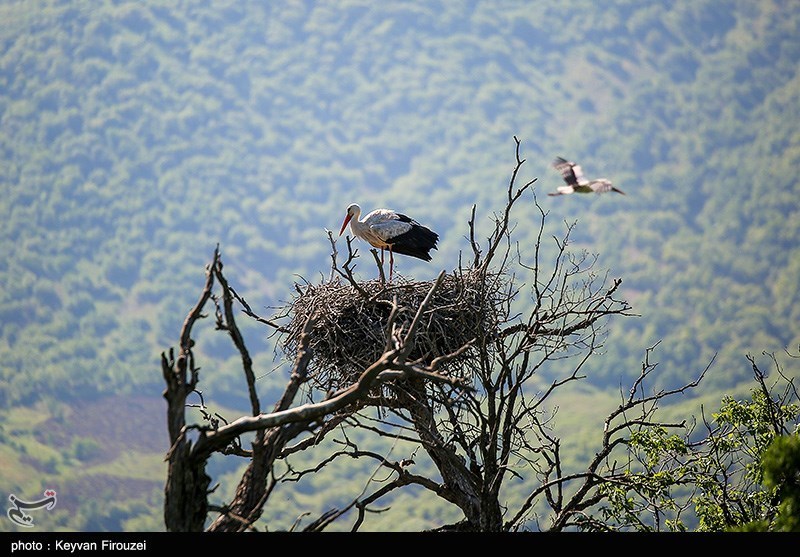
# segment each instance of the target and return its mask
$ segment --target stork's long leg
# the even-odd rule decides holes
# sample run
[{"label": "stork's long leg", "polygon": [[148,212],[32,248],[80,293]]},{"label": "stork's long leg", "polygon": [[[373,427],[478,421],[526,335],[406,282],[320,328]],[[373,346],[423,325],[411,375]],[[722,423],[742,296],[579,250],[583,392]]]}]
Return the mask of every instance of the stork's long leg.
[{"label": "stork's long leg", "polygon": [[390,261],[390,265],[389,282],[393,281],[392,280],[393,272],[393,251],[391,246],[389,246],[388,251],[389,249]]}]

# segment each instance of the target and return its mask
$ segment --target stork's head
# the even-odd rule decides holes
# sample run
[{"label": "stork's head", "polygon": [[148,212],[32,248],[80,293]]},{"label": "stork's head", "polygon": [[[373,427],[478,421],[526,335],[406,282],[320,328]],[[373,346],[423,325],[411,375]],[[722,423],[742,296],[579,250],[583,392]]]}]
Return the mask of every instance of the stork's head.
[{"label": "stork's head", "polygon": [[362,210],[358,204],[352,203],[354,204],[349,205],[346,212],[346,216],[342,225],[340,231],[339,235],[341,236],[349,222],[354,218],[358,219]]}]

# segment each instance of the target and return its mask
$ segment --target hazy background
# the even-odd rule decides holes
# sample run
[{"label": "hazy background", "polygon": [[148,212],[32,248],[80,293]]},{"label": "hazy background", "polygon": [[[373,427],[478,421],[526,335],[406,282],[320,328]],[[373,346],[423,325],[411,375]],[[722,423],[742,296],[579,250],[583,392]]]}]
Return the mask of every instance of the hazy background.
[{"label": "hazy background", "polygon": [[[228,279],[265,317],[292,298],[294,282],[327,280],[331,261],[326,229],[337,232],[349,203],[402,210],[440,233],[440,246],[431,264],[398,256],[397,272],[422,280],[458,266],[472,205],[477,203],[480,231],[489,230],[491,212],[501,208],[514,163],[514,136],[520,138],[524,180],[536,178],[536,198],[547,212],[544,261],[567,223],[577,222],[571,249],[598,254],[597,271],[624,279],[619,292],[640,316],[609,321],[605,350],[588,365],[583,396],[612,397],[639,372],[646,348],[657,344],[658,386],[675,386],[692,380],[716,357],[701,392],[712,400],[727,392],[745,392],[752,373],[745,354],[797,352],[800,344],[800,185],[795,175],[800,164],[800,7],[790,0],[628,1],[282,2],[52,1],[0,2],[0,466],[0,494],[36,500],[47,487],[60,492],[56,510],[34,516],[47,529],[128,530],[160,528],[166,433],[159,354],[176,344],[181,323],[203,288],[205,266],[219,243]],[[235,414],[248,407],[235,353],[225,336],[201,333],[197,344],[206,398]],[[549,164],[556,155],[577,160],[589,177],[608,177],[628,195],[547,197],[562,181]],[[265,399],[287,380],[280,350],[264,329],[244,323]],[[326,483],[288,494],[283,528],[308,506],[358,493]],[[447,510],[415,507],[405,522],[373,523],[375,529],[414,529],[436,525]],[[522,251],[534,245],[539,213],[532,203],[514,231]],[[365,244],[358,269],[365,280],[376,276]],[[218,472],[235,474],[236,465],[224,464]],[[797,376],[797,365],[789,358],[786,371]],[[334,472],[353,478],[358,469]],[[15,528],[3,518],[0,530]]]}]

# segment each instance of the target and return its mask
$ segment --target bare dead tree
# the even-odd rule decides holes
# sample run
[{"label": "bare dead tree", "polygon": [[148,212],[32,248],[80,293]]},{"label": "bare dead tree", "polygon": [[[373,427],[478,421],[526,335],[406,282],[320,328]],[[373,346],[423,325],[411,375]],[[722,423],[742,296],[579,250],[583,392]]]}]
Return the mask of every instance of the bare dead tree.
[{"label": "bare dead tree", "polygon": [[[301,386],[309,380],[308,370],[312,355],[308,348],[309,334],[314,322],[311,316],[305,324],[291,375],[283,393],[270,412],[264,412],[256,390],[256,379],[250,354],[236,321],[234,304],[240,305],[243,312],[261,323],[280,329],[278,323],[258,317],[243,298],[227,283],[218,247],[206,271],[206,282],[199,299],[184,321],[177,357],[173,349],[162,355],[162,371],[166,384],[164,396],[167,401],[168,429],[171,447],[167,455],[168,471],[165,489],[165,523],[167,531],[203,531],[211,513],[218,513],[208,527],[208,531],[237,531],[251,529],[260,516],[276,484],[273,472],[275,463],[286,455],[315,445],[357,408],[368,395],[385,381],[414,376],[426,381],[447,380],[424,368],[407,362],[419,320],[441,281],[441,275],[418,308],[415,320],[407,330],[395,327],[396,306],[392,311],[387,323],[388,334],[384,353],[350,384],[330,393],[320,402],[294,405]],[[229,334],[240,355],[252,412],[229,423],[204,411],[207,423],[187,423],[186,409],[193,406],[186,401],[192,393],[199,393],[200,371],[194,352],[193,328],[207,316],[205,307],[213,301],[216,328]],[[207,461],[213,453],[232,454],[249,458],[250,462],[231,501],[224,506],[211,506],[208,501],[210,478],[206,472]],[[241,437],[248,432],[256,432],[251,449],[242,449]],[[297,441],[293,447],[286,448],[290,441]],[[305,434],[305,440],[297,442]]]},{"label": "bare dead tree", "polygon": [[[341,280],[365,304],[384,304],[387,293],[395,290],[382,353],[371,365],[362,358],[363,371],[354,376],[343,375],[320,402],[292,406],[301,387],[316,375],[309,370],[317,313],[304,314],[293,333],[296,343],[294,368],[283,395],[271,412],[264,412],[257,397],[252,362],[235,320],[234,303],[238,303],[245,314],[265,325],[286,333],[276,321],[260,318],[226,281],[218,251],[207,271],[206,287],[184,324],[178,358],[164,356],[162,366],[166,382],[171,442],[165,516],[168,530],[201,530],[210,512],[218,513],[208,530],[227,531],[253,528],[278,481],[273,472],[277,460],[317,444],[338,426],[359,428],[380,436],[401,437],[424,450],[434,464],[442,481],[413,472],[413,456],[396,462],[346,439],[344,448],[319,465],[339,457],[372,459],[392,477],[373,492],[367,487],[344,508],[328,510],[304,529],[321,530],[353,508],[356,512],[355,531],[362,525],[366,514],[380,500],[406,485],[420,485],[463,511],[464,520],[442,529],[497,531],[523,529],[540,496],[552,507],[554,530],[571,526],[571,519],[595,503],[603,460],[620,441],[612,437],[621,427],[606,432],[606,448],[583,474],[564,475],[559,442],[549,431],[547,402],[556,390],[580,378],[589,357],[602,347],[602,321],[610,316],[631,314],[629,305],[615,296],[621,281],[606,282],[594,269],[595,259],[586,253],[572,254],[568,249],[571,224],[562,238],[555,238],[556,260],[547,272],[540,261],[546,214],[536,200],[532,181],[517,185],[524,161],[520,156],[520,142],[516,140],[516,164],[507,188],[504,209],[493,217],[494,226],[484,251],[476,240],[475,207],[468,225],[472,262],[452,273],[459,299],[439,306],[430,301],[445,277],[440,275],[410,322],[399,320],[398,285],[359,282],[352,271],[358,254],[347,241],[347,257],[342,267],[337,264],[336,243],[329,237],[333,249],[331,279]],[[191,331],[210,299],[215,304],[216,328],[227,332],[241,355],[252,413],[227,423],[186,424],[184,412],[188,395],[197,390],[199,378],[192,350]],[[414,352],[414,335],[424,327],[428,333],[435,318],[453,305],[463,317],[464,299],[481,301],[477,327],[462,322],[457,328],[472,331],[473,336],[443,350],[433,341],[424,352]],[[210,480],[205,473],[206,461],[215,452],[239,454],[251,459],[231,503],[211,508],[207,501]],[[506,477],[519,477],[522,462],[541,480],[521,507],[511,513],[499,496]],[[518,204],[530,196],[540,224],[534,244],[524,249],[512,240]],[[577,359],[577,363],[540,393],[528,393],[533,377],[551,363]],[[517,310],[521,293],[514,279],[513,264],[533,274],[528,313]],[[241,435],[256,432],[251,450],[241,449]],[[397,420],[377,419],[364,413],[370,407]],[[648,404],[650,398],[628,400],[625,410]],[[582,484],[567,498],[568,485]],[[446,326],[439,339],[451,336]],[[222,293],[212,293],[215,282]],[[325,327],[340,327],[338,320]],[[332,286],[339,296],[338,282]]]},{"label": "bare dead tree", "polygon": [[[557,530],[586,527],[592,509],[611,495],[606,486],[628,482],[630,458],[625,452],[635,429],[648,427],[685,428],[686,424],[659,421],[653,416],[661,400],[696,386],[696,382],[677,390],[647,394],[644,390],[645,381],[656,368],[646,360],[642,372],[617,410],[606,418],[598,452],[584,470],[566,471],[561,452],[561,440],[553,433],[550,403],[556,390],[584,378],[583,371],[592,356],[603,347],[603,322],[612,316],[632,315],[630,305],[616,296],[622,280],[609,281],[595,270],[596,258],[584,252],[574,254],[568,248],[574,224],[569,224],[562,238],[554,237],[555,249],[552,264],[544,265],[542,258],[546,214],[536,200],[532,179],[519,185],[524,160],[520,155],[520,142],[516,139],[516,163],[506,191],[504,208],[493,216],[494,226],[484,249],[477,240],[474,205],[469,222],[469,243],[473,256],[470,264],[459,268],[455,273],[478,273],[479,281],[470,283],[490,305],[490,318],[463,347],[469,357],[459,362],[463,370],[456,375],[471,378],[473,390],[455,389],[446,383],[427,383],[412,377],[391,383],[392,403],[382,406],[394,419],[377,421],[357,411],[347,421],[383,437],[401,436],[427,453],[441,481],[428,474],[413,473],[413,457],[397,462],[349,443],[337,456],[372,458],[391,478],[332,514],[338,516],[353,508],[357,510],[354,531],[363,524],[365,513],[387,495],[412,483],[421,486],[463,511],[463,519],[439,530],[510,531],[531,528]],[[538,216],[538,232],[532,245],[521,246],[511,238],[517,226],[518,204],[530,199],[524,213],[533,208]],[[524,480],[531,493],[513,510],[500,493],[508,479]],[[521,300],[522,291],[516,282],[514,266],[528,271],[532,277],[529,300]],[[535,377],[556,367],[563,371],[542,388]],[[523,215],[526,223],[535,222],[528,213]],[[548,524],[540,523],[539,515],[548,517]],[[323,529],[325,522],[308,527]]]}]

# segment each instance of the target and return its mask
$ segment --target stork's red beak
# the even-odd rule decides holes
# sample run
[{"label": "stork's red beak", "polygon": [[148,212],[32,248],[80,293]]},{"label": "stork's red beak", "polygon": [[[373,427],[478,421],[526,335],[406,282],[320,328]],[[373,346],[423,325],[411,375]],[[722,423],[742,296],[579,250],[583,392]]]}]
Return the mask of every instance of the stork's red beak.
[{"label": "stork's red beak", "polygon": [[352,215],[348,213],[343,223],[339,233],[339,236],[341,236],[345,229],[347,225],[350,221],[352,217]]}]

